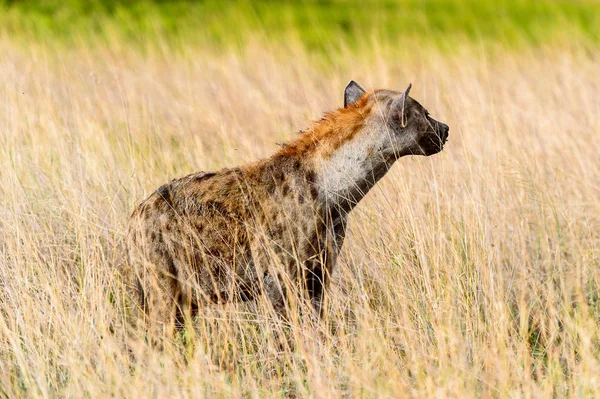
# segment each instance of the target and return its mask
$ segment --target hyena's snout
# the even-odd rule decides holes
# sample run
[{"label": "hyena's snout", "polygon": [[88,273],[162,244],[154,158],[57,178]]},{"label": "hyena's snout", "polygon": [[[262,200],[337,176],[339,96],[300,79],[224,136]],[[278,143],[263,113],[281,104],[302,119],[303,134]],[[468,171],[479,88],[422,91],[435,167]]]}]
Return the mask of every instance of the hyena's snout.
[{"label": "hyena's snout", "polygon": [[423,149],[426,155],[432,155],[440,152],[443,148],[448,138],[449,134],[449,126],[439,121],[435,121],[431,126],[431,131],[425,137],[421,146]]}]

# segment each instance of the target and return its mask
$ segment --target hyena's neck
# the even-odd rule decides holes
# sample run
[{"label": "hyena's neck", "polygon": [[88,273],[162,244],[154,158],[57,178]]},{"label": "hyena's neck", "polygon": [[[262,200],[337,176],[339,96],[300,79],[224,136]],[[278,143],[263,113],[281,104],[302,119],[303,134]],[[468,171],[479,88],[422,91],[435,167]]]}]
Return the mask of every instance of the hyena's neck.
[{"label": "hyena's neck", "polygon": [[306,131],[296,140],[288,144],[279,154],[300,159],[304,165],[314,170],[314,184],[317,190],[320,204],[336,214],[349,212],[390,168],[395,159],[385,154],[386,147],[385,140],[389,133],[384,131],[384,127],[375,121],[376,116],[371,115],[371,106],[365,99],[361,99],[354,107],[340,109],[328,114]]},{"label": "hyena's neck", "polygon": [[316,184],[319,191],[319,197],[326,207],[335,212],[349,213],[369,191],[390,169],[396,158],[385,154],[383,143],[377,138],[386,133],[372,129],[357,134],[354,138],[343,143],[330,154],[322,154],[316,153],[313,162],[316,173]]}]

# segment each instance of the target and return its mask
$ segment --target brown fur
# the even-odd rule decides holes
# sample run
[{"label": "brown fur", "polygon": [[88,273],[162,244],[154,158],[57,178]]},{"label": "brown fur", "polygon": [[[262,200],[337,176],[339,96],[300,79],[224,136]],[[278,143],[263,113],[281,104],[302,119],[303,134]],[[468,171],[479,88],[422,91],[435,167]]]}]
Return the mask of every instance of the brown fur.
[{"label": "brown fur", "polygon": [[282,155],[288,156],[309,155],[316,151],[321,151],[323,156],[328,156],[343,143],[352,139],[355,134],[363,127],[365,119],[372,110],[372,103],[369,102],[369,98],[372,93],[368,93],[356,103],[351,105],[347,108],[341,108],[324,116],[321,120],[316,122],[297,139],[286,146],[284,150],[279,152]]},{"label": "brown fur", "polygon": [[[192,174],[162,186],[134,210],[128,228],[128,245],[133,274],[133,284],[151,323],[164,328],[187,313],[194,314],[203,304],[252,299],[265,293],[278,311],[285,314],[286,302],[291,291],[305,295],[320,313],[324,293],[344,239],[347,214],[353,206],[330,200],[324,187],[331,183],[322,183],[330,161],[333,169],[342,147],[351,142],[370,144],[373,126],[380,127],[381,108],[402,93],[383,91],[366,93],[346,107],[330,113],[273,156],[253,164],[211,173]],[[377,167],[377,175],[383,175],[395,158],[386,152],[385,167]],[[380,176],[371,182],[356,181],[363,196]],[[375,157],[379,148],[369,148],[367,157]],[[422,128],[423,120],[413,125]],[[401,129],[391,124],[390,129]]]}]

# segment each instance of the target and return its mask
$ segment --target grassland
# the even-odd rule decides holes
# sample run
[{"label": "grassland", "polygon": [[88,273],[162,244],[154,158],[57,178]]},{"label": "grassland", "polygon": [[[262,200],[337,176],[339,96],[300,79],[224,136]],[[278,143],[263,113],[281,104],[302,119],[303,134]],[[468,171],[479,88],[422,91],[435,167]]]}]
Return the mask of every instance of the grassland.
[{"label": "grassland", "polygon": [[[324,3],[231,3],[221,8],[215,3],[137,3],[63,7],[56,3],[0,2],[0,27],[0,395],[7,397],[340,397],[592,397],[600,388],[600,215],[599,108],[598,4],[594,2],[433,2],[376,2],[369,17],[344,1]],[[353,77],[366,87],[403,88],[412,81],[412,95],[452,129],[445,152],[429,158],[403,158],[353,213],[344,253],[336,271],[324,322],[297,321],[285,329],[296,349],[280,350],[275,339],[281,332],[263,303],[206,309],[187,336],[177,336],[163,352],[149,347],[132,320],[130,304],[116,269],[126,262],[123,245],[125,225],[133,206],[165,181],[195,171],[217,169],[266,157],[327,110],[340,106],[344,84]],[[490,22],[491,10],[506,10],[506,18]],[[344,5],[348,9],[335,16],[327,11]]]}]

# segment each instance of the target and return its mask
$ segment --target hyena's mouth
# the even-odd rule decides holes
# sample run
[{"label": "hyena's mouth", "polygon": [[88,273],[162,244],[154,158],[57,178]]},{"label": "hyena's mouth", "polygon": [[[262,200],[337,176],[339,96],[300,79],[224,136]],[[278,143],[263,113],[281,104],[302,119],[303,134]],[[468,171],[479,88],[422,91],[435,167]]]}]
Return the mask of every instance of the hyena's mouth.
[{"label": "hyena's mouth", "polygon": [[437,153],[441,151],[447,141],[449,133],[449,128],[446,126],[437,131],[425,136],[420,144],[420,146],[424,153],[424,155],[432,155]]}]

